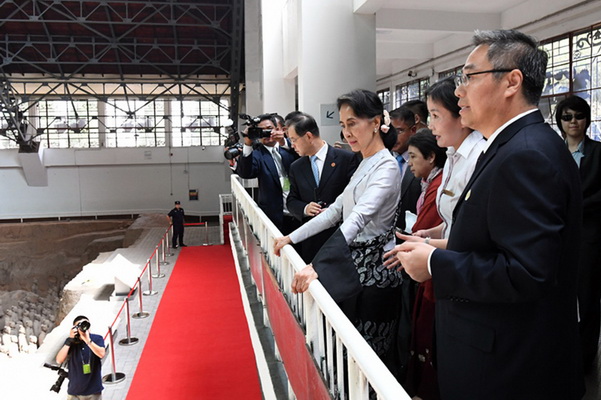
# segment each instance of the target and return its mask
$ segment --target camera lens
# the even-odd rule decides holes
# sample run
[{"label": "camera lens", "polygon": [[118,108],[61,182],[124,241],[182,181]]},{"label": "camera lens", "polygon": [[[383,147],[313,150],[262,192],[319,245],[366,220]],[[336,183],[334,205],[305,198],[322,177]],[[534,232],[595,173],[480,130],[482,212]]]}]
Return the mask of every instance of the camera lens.
[{"label": "camera lens", "polygon": [[87,331],[90,327],[90,323],[91,322],[83,320],[85,321],[81,321],[78,325],[78,329],[82,331],[83,332]]}]

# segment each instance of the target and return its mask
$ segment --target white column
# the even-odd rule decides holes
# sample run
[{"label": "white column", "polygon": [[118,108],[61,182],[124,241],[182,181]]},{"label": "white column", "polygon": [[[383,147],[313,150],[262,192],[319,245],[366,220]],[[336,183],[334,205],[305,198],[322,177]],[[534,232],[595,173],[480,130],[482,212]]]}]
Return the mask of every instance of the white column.
[{"label": "white column", "polygon": [[330,144],[339,139],[338,115],[337,110],[332,118],[326,119],[322,105],[334,104],[338,96],[358,88],[376,91],[376,40],[375,15],[354,14],[353,0],[302,0],[299,24],[299,55],[298,60],[299,108],[315,117],[320,127],[323,138]]},{"label": "white column", "polygon": [[[244,104],[240,98],[240,111],[253,116],[263,113],[263,55],[262,34],[261,0],[245,0],[244,5],[245,67],[245,90],[244,92],[245,100]],[[234,121],[237,125],[240,121]]]},{"label": "white column", "polygon": [[172,140],[173,120],[174,117],[172,113],[171,98],[166,98],[162,101],[164,101],[165,131],[165,147],[170,148],[172,144]]},{"label": "white column", "polygon": [[[334,106],[334,113],[327,113],[331,117],[327,120],[323,110],[329,106],[331,110],[338,96],[358,88],[376,91],[376,42],[375,15],[355,14],[353,0],[262,0],[261,23],[262,48],[251,50],[255,47],[251,27],[257,23],[248,12],[249,5],[246,1],[246,30],[247,108],[250,114],[262,112],[277,112],[283,115],[296,109],[309,113],[316,118],[324,138],[330,143],[339,139],[338,114]],[[257,69],[261,70],[262,84],[249,78]],[[262,110],[253,107],[262,100]],[[257,50],[263,53],[259,60],[255,56]],[[298,97],[298,108],[295,104]],[[263,89],[257,94],[259,88]]]},{"label": "white column", "polygon": [[96,100],[97,106],[98,129],[98,133],[99,147],[102,148],[106,148],[106,144],[107,122],[110,120],[106,114],[106,102],[102,101]]},{"label": "white column", "polygon": [[290,73],[284,69],[285,56],[288,45],[284,43],[284,33],[287,29],[286,12],[290,7],[295,7],[296,0],[263,0],[261,13],[262,17],[262,39],[263,87],[263,112],[276,112],[284,116],[289,112],[295,110],[295,73]]}]

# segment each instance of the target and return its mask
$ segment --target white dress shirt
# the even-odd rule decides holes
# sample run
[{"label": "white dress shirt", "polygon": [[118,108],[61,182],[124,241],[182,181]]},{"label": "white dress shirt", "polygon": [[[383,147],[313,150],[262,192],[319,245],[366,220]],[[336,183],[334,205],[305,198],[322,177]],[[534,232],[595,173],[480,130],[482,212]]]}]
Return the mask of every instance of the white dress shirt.
[{"label": "white dress shirt", "polygon": [[450,146],[447,151],[447,160],[445,163],[443,171],[442,182],[438,189],[436,202],[439,214],[444,222],[444,226],[442,234],[442,239],[448,239],[449,233],[451,228],[453,211],[457,202],[473,172],[478,158],[487,142],[479,131],[473,131],[464,140],[457,150]]},{"label": "white dress shirt", "polygon": [[[371,156],[363,159],[343,192],[328,208],[293,232],[289,236],[293,243],[298,243],[326,229],[334,226],[342,220],[340,228],[348,244],[354,241],[365,241],[378,236],[390,230],[394,223],[393,219],[400,199],[400,189],[401,181],[397,162],[386,148]],[[395,243],[394,238],[383,248],[387,250],[393,249]]]},{"label": "white dress shirt", "polygon": [[[328,149],[327,141],[326,143],[324,140],[324,145],[319,149],[315,155],[316,157],[315,163],[318,169],[319,173],[319,177],[321,180],[323,170],[325,163],[325,159],[327,155]],[[309,216],[307,212],[307,208],[309,205],[308,203],[305,207],[303,212],[305,216]]]},{"label": "white dress shirt", "polygon": [[315,165],[316,163],[319,173],[320,180],[321,178],[328,150],[328,146],[326,142],[324,140],[324,145],[317,151],[316,156]]}]

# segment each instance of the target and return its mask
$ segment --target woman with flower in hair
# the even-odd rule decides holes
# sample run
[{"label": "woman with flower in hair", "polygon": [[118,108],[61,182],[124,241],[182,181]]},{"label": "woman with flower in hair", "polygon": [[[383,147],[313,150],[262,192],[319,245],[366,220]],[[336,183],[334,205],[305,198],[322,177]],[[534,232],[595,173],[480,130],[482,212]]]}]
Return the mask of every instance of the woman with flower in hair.
[{"label": "woman with flower in hair", "polygon": [[366,340],[384,361],[394,338],[401,278],[400,272],[388,269],[383,265],[382,254],[394,247],[394,229],[400,197],[400,176],[398,164],[390,151],[396,140],[397,134],[383,108],[382,102],[375,93],[365,90],[356,90],[337,99],[341,127],[346,140],[354,152],[360,152],[363,159],[346,188],[336,201],[316,217],[287,236],[277,238],[274,246],[276,255],[285,244],[298,243],[323,230],[340,224],[339,228],[323,246],[311,263],[295,274],[292,284],[292,292],[299,293],[306,291],[312,281],[318,278]]}]

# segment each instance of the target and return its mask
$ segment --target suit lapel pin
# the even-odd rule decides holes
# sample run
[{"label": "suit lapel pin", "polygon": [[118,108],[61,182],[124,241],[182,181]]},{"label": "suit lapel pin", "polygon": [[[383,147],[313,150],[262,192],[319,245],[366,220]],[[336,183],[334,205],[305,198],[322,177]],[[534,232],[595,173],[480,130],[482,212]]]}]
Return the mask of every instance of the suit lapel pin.
[{"label": "suit lapel pin", "polygon": [[465,197],[465,201],[466,201],[470,198],[471,194],[471,188],[467,193]]},{"label": "suit lapel pin", "polygon": [[332,162],[331,165],[331,167],[335,167],[336,165],[336,163]]}]

